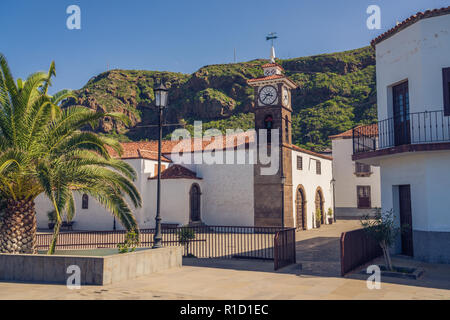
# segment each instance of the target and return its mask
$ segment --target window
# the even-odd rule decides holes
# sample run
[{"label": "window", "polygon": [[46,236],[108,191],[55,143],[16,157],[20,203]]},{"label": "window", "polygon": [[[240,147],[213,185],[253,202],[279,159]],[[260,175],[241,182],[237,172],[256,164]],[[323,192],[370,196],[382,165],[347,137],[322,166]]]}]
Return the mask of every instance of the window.
[{"label": "window", "polygon": [[358,176],[366,176],[370,175],[371,171],[371,166],[363,163],[355,162],[355,174]]},{"label": "window", "polygon": [[190,222],[200,221],[201,219],[200,215],[201,201],[201,193],[200,188],[197,184],[193,184],[191,187],[190,194]]},{"label": "window", "polygon": [[297,156],[297,169],[299,170],[303,170],[303,165],[302,156]]},{"label": "window", "polygon": [[444,116],[450,116],[450,68],[444,68],[442,69],[443,75],[443,90],[444,108]]},{"label": "window", "polygon": [[270,144],[271,144],[271,131],[273,128],[273,119],[272,115],[267,115],[264,120],[264,127],[267,131],[267,143]]},{"label": "window", "polygon": [[88,205],[89,199],[87,194],[83,194],[82,197],[82,209],[88,209]]},{"label": "window", "polygon": [[371,197],[370,199],[371,190],[370,186],[357,186],[357,204],[358,208],[371,208]]},{"label": "window", "polygon": [[316,160],[316,174],[320,175],[321,173],[321,162],[318,160]]}]

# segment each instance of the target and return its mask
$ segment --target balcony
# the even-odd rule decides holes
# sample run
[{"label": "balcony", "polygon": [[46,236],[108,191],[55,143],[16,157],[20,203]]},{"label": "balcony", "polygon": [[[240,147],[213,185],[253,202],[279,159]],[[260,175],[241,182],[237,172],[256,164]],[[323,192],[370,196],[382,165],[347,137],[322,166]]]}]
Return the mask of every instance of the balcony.
[{"label": "balcony", "polygon": [[403,152],[419,151],[450,150],[450,117],[444,116],[443,110],[403,114],[383,120],[371,125],[357,127],[353,129],[353,160],[357,160]]}]

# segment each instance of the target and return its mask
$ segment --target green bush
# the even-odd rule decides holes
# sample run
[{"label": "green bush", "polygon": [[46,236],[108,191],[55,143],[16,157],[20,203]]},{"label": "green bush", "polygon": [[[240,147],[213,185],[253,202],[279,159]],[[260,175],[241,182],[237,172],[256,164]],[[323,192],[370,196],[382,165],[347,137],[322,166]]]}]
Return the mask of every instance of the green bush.
[{"label": "green bush", "polygon": [[139,234],[135,231],[128,231],[125,237],[125,241],[122,243],[117,244],[118,250],[119,254],[120,253],[134,252],[139,244]]}]

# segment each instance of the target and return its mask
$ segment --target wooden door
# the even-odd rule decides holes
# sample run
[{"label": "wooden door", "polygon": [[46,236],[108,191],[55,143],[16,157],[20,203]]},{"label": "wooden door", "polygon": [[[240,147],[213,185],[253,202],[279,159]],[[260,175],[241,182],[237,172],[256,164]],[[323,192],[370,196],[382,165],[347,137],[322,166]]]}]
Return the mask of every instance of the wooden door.
[{"label": "wooden door", "polygon": [[408,144],[411,142],[410,127],[409,95],[408,83],[407,81],[403,83],[393,87],[393,114],[394,136],[394,142],[396,146],[401,145]]},{"label": "wooden door", "polygon": [[296,198],[296,207],[297,225],[297,229],[306,230],[306,225],[305,206],[304,195],[302,189],[299,188],[297,191]]},{"label": "wooden door", "polygon": [[371,191],[370,186],[357,186],[357,204],[358,208],[371,208]]},{"label": "wooden door", "polygon": [[201,195],[200,188],[197,184],[193,184],[190,191],[190,221],[192,222],[196,222],[201,220],[200,212],[201,204]]},{"label": "wooden door", "polygon": [[411,196],[410,185],[403,185],[399,187],[399,194],[400,216],[400,226],[403,231],[401,235],[401,240],[402,254],[410,256],[413,256],[413,246],[412,223]]}]

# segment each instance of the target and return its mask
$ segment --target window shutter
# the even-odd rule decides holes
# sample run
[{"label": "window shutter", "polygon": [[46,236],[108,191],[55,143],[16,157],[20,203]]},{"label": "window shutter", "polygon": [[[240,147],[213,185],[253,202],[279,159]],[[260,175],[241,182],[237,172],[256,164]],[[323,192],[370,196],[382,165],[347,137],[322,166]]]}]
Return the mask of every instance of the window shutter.
[{"label": "window shutter", "polygon": [[321,173],[321,162],[318,160],[316,160],[316,174],[320,175]]},{"label": "window shutter", "polygon": [[443,108],[444,106],[444,116],[450,116],[450,68],[444,68],[442,69],[443,77],[443,99],[444,103]]},{"label": "window shutter", "polygon": [[297,156],[297,168],[298,170],[302,170],[303,169],[302,158],[301,156]]}]

